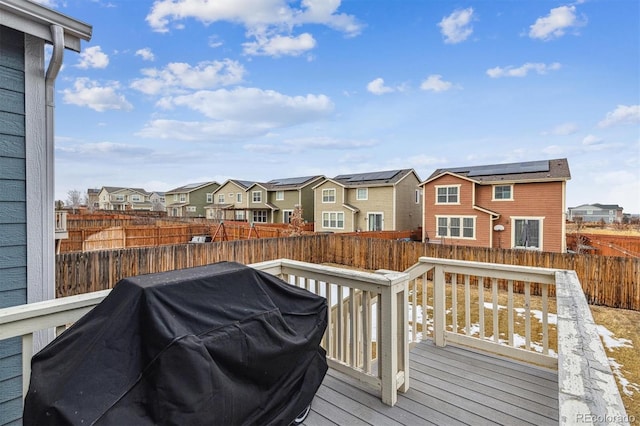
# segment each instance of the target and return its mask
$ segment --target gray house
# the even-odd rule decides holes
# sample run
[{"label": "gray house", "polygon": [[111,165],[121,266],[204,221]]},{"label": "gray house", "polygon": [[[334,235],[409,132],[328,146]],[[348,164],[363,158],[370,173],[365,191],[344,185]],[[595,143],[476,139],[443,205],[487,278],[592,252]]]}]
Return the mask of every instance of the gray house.
[{"label": "gray house", "polygon": [[623,208],[616,204],[602,204],[597,203],[593,204],[585,204],[568,208],[568,220],[573,221],[580,217],[584,222],[598,222],[603,221],[606,223],[620,223],[623,218]]},{"label": "gray house", "polygon": [[[62,65],[64,49],[80,52],[81,40],[90,40],[92,30],[90,26],[35,3],[23,0],[0,0],[0,278],[0,308],[55,298],[54,266],[55,262],[54,233],[54,141],[53,136],[55,79]],[[20,339],[0,340],[0,425],[20,424],[22,414],[21,355],[22,348]],[[45,44],[53,45],[52,58],[47,69],[44,68]],[[36,349],[46,343],[47,334],[38,337],[34,343]]]}]

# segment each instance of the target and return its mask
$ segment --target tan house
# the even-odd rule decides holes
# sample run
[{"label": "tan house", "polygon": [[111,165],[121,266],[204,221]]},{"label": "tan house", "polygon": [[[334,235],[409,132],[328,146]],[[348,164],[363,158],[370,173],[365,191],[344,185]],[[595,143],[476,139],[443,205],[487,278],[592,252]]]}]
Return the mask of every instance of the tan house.
[{"label": "tan house", "polygon": [[194,183],[170,190],[165,193],[165,197],[167,216],[174,217],[205,217],[205,208],[208,204],[209,197],[220,185],[214,181],[209,182]]},{"label": "tan house", "polygon": [[394,230],[409,230],[418,228],[421,223],[421,195],[419,187],[420,179],[414,169],[404,169],[355,174],[347,174],[325,179],[314,187],[315,207],[314,212],[315,232],[389,231]]},{"label": "tan house", "polygon": [[256,182],[233,179],[229,179],[221,185],[214,191],[207,193],[207,205],[205,206],[206,218],[218,220],[241,221],[246,221],[249,216],[247,212],[248,206],[247,189],[252,186]]},{"label": "tan house", "polygon": [[106,187],[102,187],[98,194],[98,208],[102,210],[116,210],[120,211],[129,210],[141,210],[150,211],[154,208],[150,199],[152,194],[140,188]]},{"label": "tan house", "polygon": [[438,243],[485,247],[518,248],[557,252],[566,252],[565,234],[566,182],[571,178],[567,158],[548,160],[441,169],[436,170],[427,180],[421,183],[424,196],[423,225],[423,240]]}]

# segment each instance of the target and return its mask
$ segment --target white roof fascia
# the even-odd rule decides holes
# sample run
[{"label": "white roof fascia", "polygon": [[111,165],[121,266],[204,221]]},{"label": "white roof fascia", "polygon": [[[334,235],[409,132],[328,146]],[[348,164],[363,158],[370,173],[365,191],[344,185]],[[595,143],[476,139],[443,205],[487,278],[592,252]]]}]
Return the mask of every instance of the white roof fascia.
[{"label": "white roof fascia", "polygon": [[53,25],[62,27],[64,35],[64,47],[73,51],[80,52],[81,48],[81,40],[90,41],[92,34],[92,26],[45,7],[33,2],[24,0],[0,0],[0,25],[6,26],[37,37],[53,44],[52,36],[50,27]]}]

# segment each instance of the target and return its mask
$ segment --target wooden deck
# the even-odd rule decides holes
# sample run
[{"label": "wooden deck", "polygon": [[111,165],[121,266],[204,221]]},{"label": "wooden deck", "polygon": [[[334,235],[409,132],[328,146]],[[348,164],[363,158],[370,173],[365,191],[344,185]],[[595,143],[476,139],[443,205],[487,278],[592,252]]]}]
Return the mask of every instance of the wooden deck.
[{"label": "wooden deck", "polygon": [[356,383],[350,378],[330,369],[312,403],[312,410],[304,425],[456,425],[460,424],[475,425],[499,424],[508,425],[558,425],[558,385],[556,372],[550,371],[507,359],[453,346],[438,348],[429,340],[415,346],[410,355],[410,389],[406,394],[399,393],[397,404],[393,407],[385,406],[373,391]]}]

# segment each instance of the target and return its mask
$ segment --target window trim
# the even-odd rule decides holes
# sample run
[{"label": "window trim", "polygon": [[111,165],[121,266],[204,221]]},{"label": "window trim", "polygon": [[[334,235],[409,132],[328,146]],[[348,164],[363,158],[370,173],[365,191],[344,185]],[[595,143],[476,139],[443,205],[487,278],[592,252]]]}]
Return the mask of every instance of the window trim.
[{"label": "window trim", "polygon": [[220,204],[224,204],[225,202],[225,196],[222,192],[221,194],[218,194],[218,199],[217,203]]},{"label": "window trim", "polygon": [[278,201],[283,201],[285,197],[284,192],[285,191],[279,190],[277,191],[275,191],[275,200]]},{"label": "window trim", "polygon": [[[368,187],[364,187],[362,188],[356,188],[356,200],[360,201],[364,201],[368,200]],[[365,193],[364,197],[360,197],[360,192],[362,189]]]},{"label": "window trim", "polygon": [[[282,210],[282,223],[287,224],[291,223],[290,221],[294,211],[293,209],[286,209]],[[288,213],[289,215],[289,221],[286,221],[285,218]]]},{"label": "window trim", "polygon": [[[469,240],[476,240],[477,220],[477,216],[473,215],[435,215],[435,231],[434,235],[438,238],[447,238]],[[464,230],[465,228],[464,223],[464,219],[472,219],[473,223],[473,237],[464,237]],[[452,218],[460,220],[459,225],[459,236],[451,236],[451,220]],[[447,220],[447,235],[440,235],[439,230],[440,230],[439,219],[446,218]]]},{"label": "window trim", "polygon": [[[252,222],[253,223],[268,223],[268,213],[266,209],[261,209],[263,210],[252,210],[252,216],[251,214]],[[256,219],[256,215],[258,215],[262,216],[263,213],[264,215],[264,221],[257,221]]]},{"label": "window trim", "polygon": [[243,193],[240,192],[236,193],[236,203],[242,203],[242,194]]},{"label": "window trim", "polygon": [[[252,191],[252,197],[251,199],[253,204],[258,203],[262,203],[262,191],[258,190],[256,191]],[[258,197],[255,196],[258,195]]]},{"label": "window trim", "polygon": [[[498,201],[496,202],[507,201],[513,201],[514,199],[514,185],[512,184],[497,184],[492,186],[492,201]],[[499,187],[508,187],[510,188],[509,192],[510,198],[497,198],[496,195],[496,189]]]},{"label": "window trim", "polygon": [[[345,221],[345,215],[343,211],[324,211],[321,213],[322,221],[322,229],[344,229]],[[331,226],[331,214],[335,214],[335,226]],[[340,222],[339,216],[342,216],[342,226],[338,226]],[[329,218],[325,221],[325,215]],[[327,224],[325,227],[325,222]]]},{"label": "window trim", "polygon": [[[322,194],[321,192],[322,198],[322,203],[336,203],[336,189],[334,188],[325,188],[327,189],[322,189]],[[329,195],[332,191],[333,195],[334,196]],[[326,191],[327,195],[324,195]]]},{"label": "window trim", "polygon": [[[542,251],[544,250],[544,216],[510,216],[511,230],[511,248],[516,249],[520,249]],[[535,220],[539,221],[539,228],[538,243],[539,247],[534,247],[516,246],[516,220]]]},{"label": "window trim", "polygon": [[206,193],[206,202],[209,203],[213,203],[214,197],[213,198],[213,193]]},{"label": "window trim", "polygon": [[[436,205],[460,205],[461,191],[461,184],[454,184],[450,185],[435,185],[435,200],[434,200]],[[442,188],[457,188],[456,201],[454,202],[449,202],[448,200],[450,195],[447,190],[447,201],[443,202],[438,202],[438,190]]]}]

